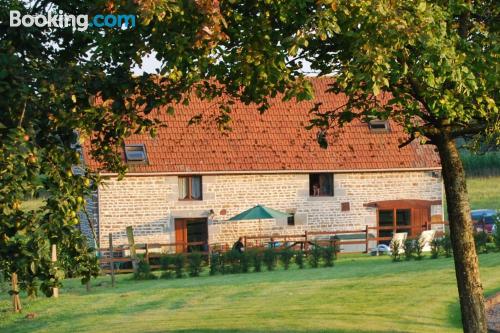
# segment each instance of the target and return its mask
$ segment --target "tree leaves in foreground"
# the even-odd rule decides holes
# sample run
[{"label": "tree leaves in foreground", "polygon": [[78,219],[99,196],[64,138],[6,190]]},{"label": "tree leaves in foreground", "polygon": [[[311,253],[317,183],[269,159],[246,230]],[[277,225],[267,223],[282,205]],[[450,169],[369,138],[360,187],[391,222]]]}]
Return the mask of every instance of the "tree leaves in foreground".
[{"label": "tree leaves in foreground", "polygon": [[[221,101],[221,128],[230,118],[231,99],[255,104],[262,113],[269,107],[269,98],[280,94],[286,99],[311,99],[314,93],[302,70],[304,62],[323,75],[336,75],[329,92],[347,94],[347,103],[336,110],[325,110],[319,102],[312,111],[311,128],[319,129],[318,137],[323,145],[332,141],[328,135],[354,119],[390,118],[403,126],[408,134],[407,144],[413,140],[436,145],[441,157],[464,328],[468,332],[482,332],[486,330],[482,295],[463,170],[454,141],[457,137],[466,137],[482,144],[499,145],[498,89],[499,85],[498,7],[494,1],[354,1],[340,0],[216,1],[212,0],[180,1],[145,0],[134,2],[96,1],[34,1],[28,6],[21,1],[0,1],[1,22],[7,22],[8,10],[15,8],[33,14],[59,10],[69,13],[124,13],[137,15],[137,26],[132,29],[92,29],[74,32],[71,28],[11,28],[1,25],[0,56],[0,164],[1,242],[12,242],[13,252],[2,253],[2,266],[8,271],[28,272],[28,265],[36,267],[38,272],[49,272],[46,263],[47,243],[57,243],[75,234],[75,213],[84,207],[84,199],[100,180],[85,170],[77,174],[71,169],[78,161],[74,148],[85,141],[97,161],[108,170],[122,173],[127,169],[121,164],[120,149],[124,138],[133,133],[150,131],[153,136],[158,112],[175,112],[170,103],[189,103],[190,95]],[[131,69],[141,64],[144,55],[154,55],[161,64],[157,75],[134,76]],[[29,194],[37,194],[43,191],[49,196],[45,206],[33,212],[21,211],[20,202]],[[21,239],[26,230],[37,231],[38,237]],[[27,251],[29,242],[35,242],[36,251]],[[29,282],[32,273],[23,273],[23,279]]]}]

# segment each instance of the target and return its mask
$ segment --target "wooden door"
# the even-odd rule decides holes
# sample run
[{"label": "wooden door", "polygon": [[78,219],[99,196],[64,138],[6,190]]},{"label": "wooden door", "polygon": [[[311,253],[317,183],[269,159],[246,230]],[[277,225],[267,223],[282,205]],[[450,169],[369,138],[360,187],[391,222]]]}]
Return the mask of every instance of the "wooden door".
[{"label": "wooden door", "polygon": [[412,234],[414,235],[418,235],[423,231],[425,230],[430,221],[430,208],[415,208],[413,209],[412,210]]},{"label": "wooden door", "polygon": [[186,252],[187,249],[185,244],[187,243],[187,220],[183,219],[176,219],[175,222],[175,243],[185,243],[183,244],[177,244],[176,247],[176,253],[181,253]]}]

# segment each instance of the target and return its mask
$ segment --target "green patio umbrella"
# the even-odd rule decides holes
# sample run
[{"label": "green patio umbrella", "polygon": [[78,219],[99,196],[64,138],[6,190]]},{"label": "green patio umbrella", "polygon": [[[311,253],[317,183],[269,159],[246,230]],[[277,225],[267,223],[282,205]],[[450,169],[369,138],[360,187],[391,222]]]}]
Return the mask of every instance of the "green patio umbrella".
[{"label": "green patio umbrella", "polygon": [[272,219],[287,218],[292,215],[282,212],[266,207],[262,205],[257,205],[229,219],[229,221],[250,220]]},{"label": "green patio umbrella", "polygon": [[259,234],[262,234],[261,220],[266,219],[272,219],[287,218],[292,215],[285,213],[266,207],[262,205],[257,205],[229,219],[229,221],[253,220],[259,220],[258,224]]}]

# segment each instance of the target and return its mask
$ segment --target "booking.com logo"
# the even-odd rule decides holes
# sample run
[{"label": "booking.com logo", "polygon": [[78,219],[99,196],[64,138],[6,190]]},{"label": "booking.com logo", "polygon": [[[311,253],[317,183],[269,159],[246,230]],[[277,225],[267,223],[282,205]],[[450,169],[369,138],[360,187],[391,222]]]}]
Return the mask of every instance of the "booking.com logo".
[{"label": "booking.com logo", "polygon": [[91,27],[95,27],[100,28],[105,27],[112,28],[116,27],[121,28],[133,28],[136,24],[136,15],[114,14],[105,14],[107,15],[98,14],[89,19],[89,15],[77,15],[67,14],[60,11],[56,14],[52,13],[48,13],[47,15],[21,15],[20,11],[10,10],[10,27],[18,27],[22,25],[24,27],[31,27],[34,25],[38,27],[59,27],[57,28],[72,27],[79,31],[84,31]]}]

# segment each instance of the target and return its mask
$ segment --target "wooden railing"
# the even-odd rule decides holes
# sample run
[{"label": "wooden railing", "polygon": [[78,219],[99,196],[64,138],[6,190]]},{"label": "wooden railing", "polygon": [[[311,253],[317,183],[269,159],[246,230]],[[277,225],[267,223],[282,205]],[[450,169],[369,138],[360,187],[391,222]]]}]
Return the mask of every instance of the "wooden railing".
[{"label": "wooden railing", "polygon": [[[339,246],[341,254],[356,253],[367,253],[371,242],[390,241],[392,237],[373,236],[379,234],[379,231],[390,230],[394,232],[406,230],[415,231],[414,227],[410,226],[384,227],[367,225],[363,228],[347,230],[317,231],[306,231],[300,234],[243,236],[244,247],[249,249],[254,248],[261,249],[272,247],[277,249],[288,248],[299,248],[307,252],[311,245],[332,246]],[[159,258],[166,253],[180,253],[188,256],[189,247],[202,246],[206,250],[197,252],[208,256],[213,252],[227,252],[231,247],[227,244],[209,244],[205,242],[190,242],[156,243],[136,244],[129,239],[129,245],[113,246],[112,234],[109,234],[109,247],[97,248],[99,262],[102,272],[111,274],[114,286],[114,273],[129,273],[134,271],[140,256],[151,265],[151,269],[160,269],[159,263],[151,264],[151,259]],[[410,239],[418,237],[421,231],[430,229],[433,224],[446,225],[446,222],[425,223],[419,231],[408,237]],[[342,245],[363,245],[361,251],[342,251]],[[354,235],[360,237],[353,239],[341,239],[338,235]],[[327,240],[317,236],[330,236]]]},{"label": "wooden railing", "polygon": [[[204,255],[208,255],[210,252],[210,246],[205,242],[186,242],[164,243],[156,243],[136,244],[132,246],[128,245],[124,245],[113,247],[111,237],[110,239],[110,247],[98,248],[98,259],[102,272],[107,274],[122,273],[127,273],[134,272],[134,267],[140,256],[143,256],[143,260],[150,263],[150,259],[159,258],[166,253],[176,253],[186,255],[190,246],[204,246],[208,249],[205,251],[195,251]],[[128,263],[127,268],[115,267],[117,263]],[[151,269],[160,269],[160,264],[152,264]],[[171,249],[174,251],[162,251],[165,249]],[[177,252],[179,247],[184,251]],[[160,252],[156,250],[160,248]]]},{"label": "wooden railing", "polygon": [[[412,226],[367,226],[361,229],[322,231],[306,231],[301,234],[277,235],[243,236],[245,248],[261,247],[292,248],[298,248],[307,251],[310,245],[316,244],[324,246],[331,245],[335,245],[339,246],[342,254],[359,253],[367,253],[369,250],[369,242],[391,241],[392,237],[384,237],[372,235],[371,231],[377,235],[382,231],[386,230],[396,232],[414,231],[413,235],[407,237],[410,239],[415,239],[419,237],[421,232],[432,228],[432,225],[446,225],[446,222],[430,222],[425,224],[420,228],[416,228]],[[342,251],[342,245],[364,245],[362,251]],[[334,237],[340,235],[359,235],[359,238],[346,240],[339,237]],[[330,236],[330,239],[322,239],[316,236]]]}]

